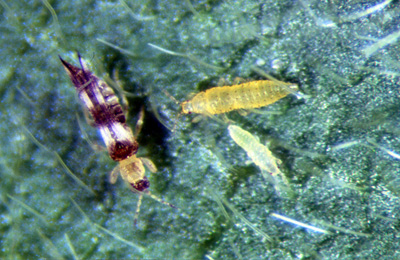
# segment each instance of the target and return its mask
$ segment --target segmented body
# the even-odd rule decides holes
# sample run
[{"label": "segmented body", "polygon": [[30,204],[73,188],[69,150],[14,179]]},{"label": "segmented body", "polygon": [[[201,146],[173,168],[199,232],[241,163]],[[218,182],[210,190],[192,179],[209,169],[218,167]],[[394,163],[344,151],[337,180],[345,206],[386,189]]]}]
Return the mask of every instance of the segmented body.
[{"label": "segmented body", "polygon": [[[107,147],[110,157],[114,160],[120,163],[110,174],[109,180],[113,184],[116,182],[119,172],[125,182],[129,184],[129,188],[134,192],[140,192],[139,199],[135,215],[135,224],[139,213],[141,202],[144,193],[156,200],[169,206],[174,207],[173,205],[151,194],[148,190],[150,183],[145,175],[145,170],[144,166],[147,166],[152,173],[158,170],[152,161],[146,158],[139,158],[135,156],[138,150],[138,144],[130,127],[126,125],[126,118],[118,99],[113,90],[103,81],[90,72],[84,65],[80,56],[81,68],[69,64],[60,57],[60,59],[71,80],[75,86],[78,93],[79,97],[91,115],[94,121],[95,127],[99,128],[100,132]],[[136,134],[139,134],[143,121],[144,112],[142,109],[136,128]]]},{"label": "segmented body", "polygon": [[196,113],[208,115],[220,114],[239,109],[247,109],[263,107],[273,103],[293,92],[298,90],[297,84],[287,83],[279,81],[263,80],[258,81],[254,81],[232,86],[215,87],[199,93],[191,99],[182,103],[182,113]]},{"label": "segmented body", "polygon": [[133,135],[131,128],[126,125],[126,119],[118,99],[114,92],[104,81],[100,79],[82,65],[82,68],[77,67],[70,64],[65,61],[60,57],[61,61],[77,90],[79,97],[93,118],[95,126],[99,129],[106,145],[111,158],[116,161],[121,161],[137,153],[138,145]]},{"label": "segmented body", "polygon": [[277,175],[281,173],[277,165],[280,163],[280,160],[274,157],[271,152],[266,146],[261,144],[252,134],[235,125],[231,125],[227,128],[232,139],[241,147],[246,151],[248,155],[255,164],[263,170],[273,175]]}]

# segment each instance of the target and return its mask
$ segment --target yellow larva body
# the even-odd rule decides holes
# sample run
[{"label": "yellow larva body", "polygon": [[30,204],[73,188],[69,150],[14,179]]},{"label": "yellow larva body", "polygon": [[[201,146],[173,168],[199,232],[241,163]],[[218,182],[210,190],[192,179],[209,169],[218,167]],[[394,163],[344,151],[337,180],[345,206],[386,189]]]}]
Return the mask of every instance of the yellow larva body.
[{"label": "yellow larva body", "polygon": [[248,155],[255,164],[262,170],[268,172],[273,175],[282,174],[277,166],[280,162],[280,160],[274,157],[271,152],[267,147],[263,145],[250,133],[235,125],[231,125],[227,128],[232,139],[241,147],[246,151]]},{"label": "yellow larva body", "polygon": [[209,115],[220,114],[239,109],[247,109],[263,107],[273,103],[293,92],[298,90],[297,84],[287,83],[279,81],[263,80],[259,81],[253,81],[237,85],[219,87],[215,87],[199,93],[189,100],[182,103],[182,113],[188,114],[195,113]]}]

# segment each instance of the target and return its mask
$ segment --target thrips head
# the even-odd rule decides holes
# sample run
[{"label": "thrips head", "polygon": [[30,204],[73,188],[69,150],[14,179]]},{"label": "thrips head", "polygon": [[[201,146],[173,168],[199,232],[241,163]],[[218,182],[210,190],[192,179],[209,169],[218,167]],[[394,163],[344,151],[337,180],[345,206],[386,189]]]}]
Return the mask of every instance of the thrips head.
[{"label": "thrips head", "polygon": [[191,114],[193,111],[192,102],[190,100],[186,100],[188,101],[185,101],[181,103],[182,109],[182,113],[187,114]]},{"label": "thrips head", "polygon": [[148,177],[142,177],[144,178],[136,182],[132,183],[131,184],[132,187],[137,190],[141,192],[144,191],[150,187],[150,183],[147,178]]}]

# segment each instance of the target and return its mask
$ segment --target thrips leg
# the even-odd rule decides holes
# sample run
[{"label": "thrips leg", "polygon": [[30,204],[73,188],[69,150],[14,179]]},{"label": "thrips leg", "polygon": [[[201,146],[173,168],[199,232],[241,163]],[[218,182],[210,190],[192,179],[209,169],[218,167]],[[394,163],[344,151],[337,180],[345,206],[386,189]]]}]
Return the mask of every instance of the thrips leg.
[{"label": "thrips leg", "polygon": [[138,136],[141,131],[143,125],[144,115],[144,107],[142,107],[140,113],[139,111],[139,115],[138,120],[136,124],[135,131],[134,136],[136,140]]},{"label": "thrips leg", "polygon": [[119,171],[120,173],[120,168],[118,164],[112,171],[109,176],[109,182],[112,184],[114,184],[116,181],[118,177]]},{"label": "thrips leg", "polygon": [[157,172],[157,167],[155,165],[150,159],[142,157],[143,158],[137,158],[140,159],[145,166],[153,173]]}]

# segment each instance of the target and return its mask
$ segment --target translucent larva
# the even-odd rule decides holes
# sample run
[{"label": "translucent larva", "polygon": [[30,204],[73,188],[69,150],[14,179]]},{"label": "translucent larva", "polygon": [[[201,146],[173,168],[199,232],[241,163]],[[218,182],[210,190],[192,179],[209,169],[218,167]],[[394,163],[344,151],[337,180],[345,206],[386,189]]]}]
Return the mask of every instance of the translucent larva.
[{"label": "translucent larva", "polygon": [[271,152],[266,146],[261,144],[252,134],[235,125],[231,125],[227,128],[232,139],[241,147],[246,151],[248,155],[255,164],[262,170],[274,175],[282,174],[277,166],[280,162],[280,160],[274,157]]},{"label": "translucent larva", "polygon": [[287,197],[293,197],[294,193],[290,188],[289,183],[285,175],[279,170],[278,165],[282,162],[273,156],[271,152],[267,147],[263,145],[250,133],[235,125],[229,125],[228,130],[230,135],[235,142],[247,152],[247,154],[256,165],[261,169],[261,173],[264,178],[269,182],[273,183],[276,191],[282,196]]},{"label": "translucent larva", "polygon": [[190,100],[182,102],[182,113],[186,114],[195,113],[207,115],[211,115],[224,113],[240,109],[249,109],[262,107],[271,104],[288,95],[288,94],[296,92],[298,90],[298,86],[293,83],[287,83],[275,80],[262,80],[258,81],[253,81],[237,85],[219,87],[215,87],[199,93]]}]

